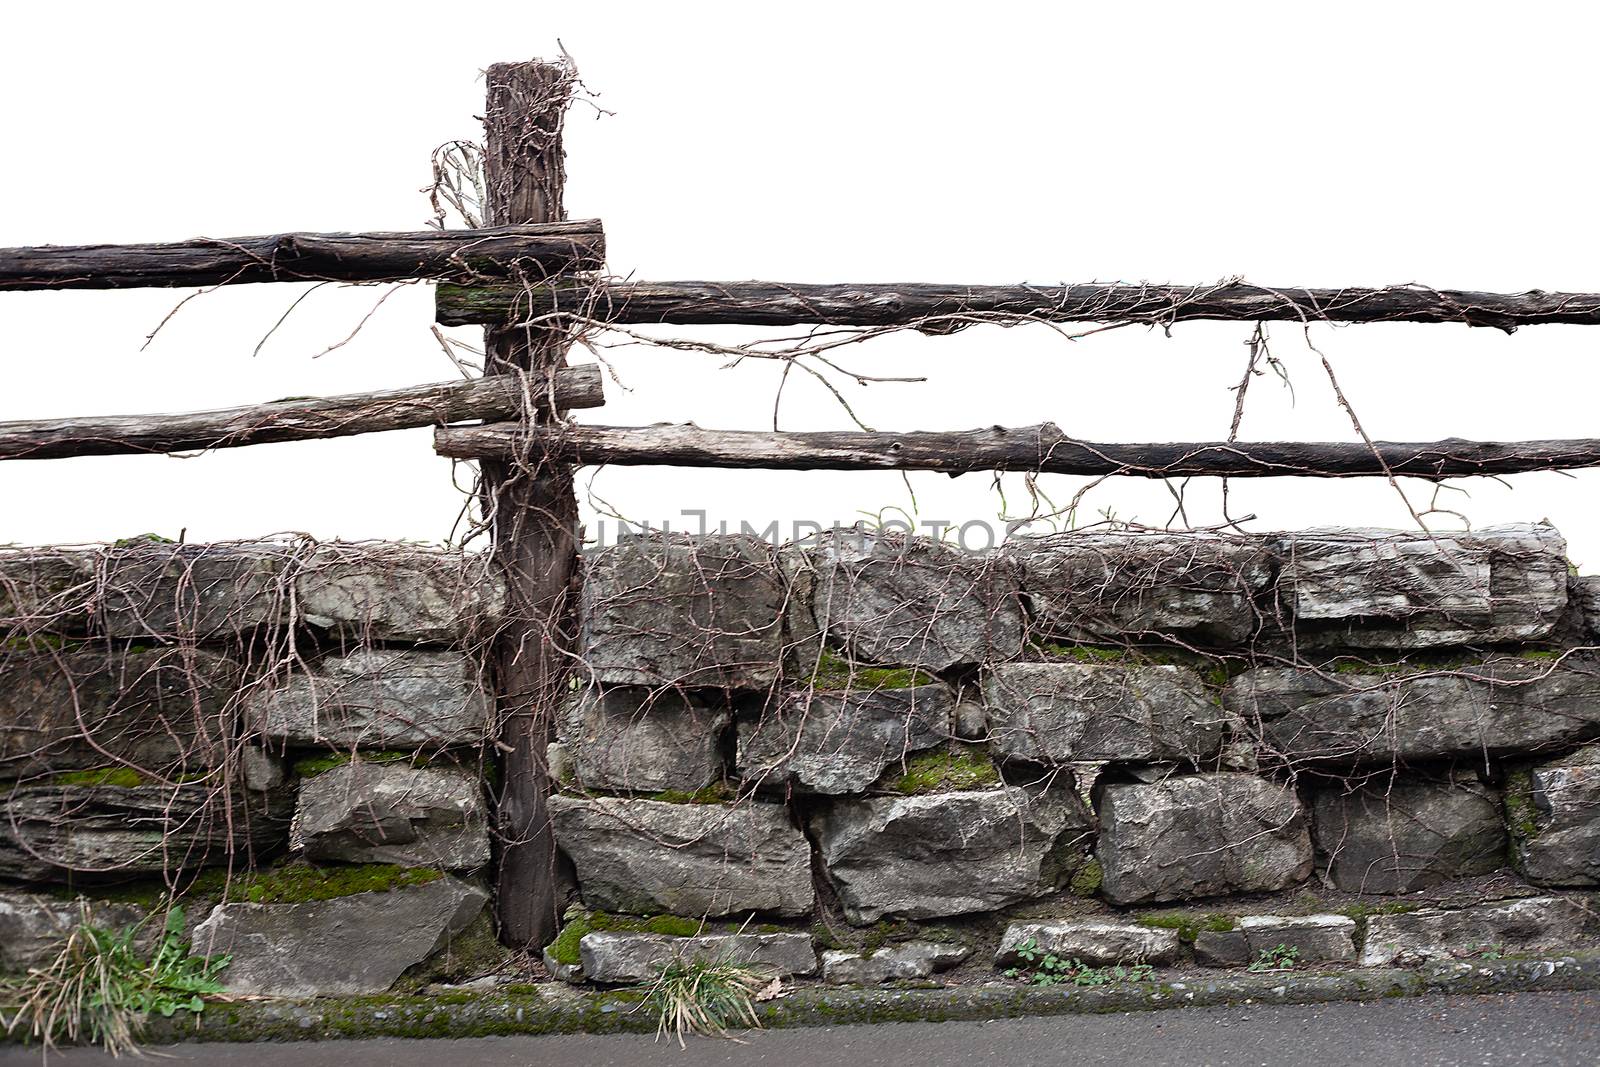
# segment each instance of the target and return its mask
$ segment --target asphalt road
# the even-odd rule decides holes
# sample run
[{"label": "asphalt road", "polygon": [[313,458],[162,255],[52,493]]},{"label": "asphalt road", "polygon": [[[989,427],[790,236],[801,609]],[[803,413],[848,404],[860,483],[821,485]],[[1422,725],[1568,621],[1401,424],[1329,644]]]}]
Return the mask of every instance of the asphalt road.
[{"label": "asphalt road", "polygon": [[[256,1045],[191,1044],[155,1050],[170,1063],[299,1067],[603,1067],[609,1065],[668,1067],[757,1064],[767,1067],[851,1067],[887,1065],[918,1067],[1069,1065],[1134,1065],[1138,1067],[1308,1064],[1339,1065],[1600,1064],[1600,992],[1404,999],[1365,1004],[1185,1009],[1102,1016],[1066,1016],[976,1023],[892,1024],[757,1032],[741,1041],[693,1040],[686,1050],[645,1037],[587,1035],[435,1041],[378,1040]],[[74,1066],[117,1062],[89,1050],[51,1054],[48,1063]],[[40,1052],[0,1047],[0,1067],[39,1063]]]}]

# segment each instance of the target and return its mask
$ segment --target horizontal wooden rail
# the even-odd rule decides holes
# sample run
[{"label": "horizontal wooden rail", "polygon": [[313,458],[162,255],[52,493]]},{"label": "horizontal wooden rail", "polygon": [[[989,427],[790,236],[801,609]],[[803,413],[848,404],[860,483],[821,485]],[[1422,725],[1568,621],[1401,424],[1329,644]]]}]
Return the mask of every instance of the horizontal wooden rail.
[{"label": "horizontal wooden rail", "polygon": [[1332,477],[1395,474],[1432,479],[1600,466],[1600,440],[1476,442],[1455,439],[1422,443],[1377,442],[1373,449],[1359,443],[1249,442],[1223,443],[1091,443],[1068,438],[1053,424],[946,432],[771,432],[706,430],[689,424],[636,427],[573,426],[532,431],[516,423],[442,428],[435,431],[436,451],[455,458],[510,458],[527,449],[579,464],[664,465],[733,468],[857,470],[933,470],[953,474],[988,470],[1155,477],[1224,475],[1239,477],[1292,476]]},{"label": "horizontal wooden rail", "polygon": [[228,238],[203,238],[164,244],[55,246],[0,248],[0,290],[203,286],[213,284],[323,280],[363,282],[432,278],[457,280],[543,278],[565,271],[596,271],[603,263],[605,250],[602,226],[598,220],[455,231],[344,233],[296,233]]},{"label": "horizontal wooden rail", "polygon": [[1085,284],[1058,286],[970,286],[935,284],[789,284],[757,281],[584,283],[569,280],[549,287],[440,285],[436,295],[437,320],[450,325],[523,321],[554,312],[567,312],[618,324],[721,324],[783,326],[813,324],[865,327],[920,325],[932,332],[947,332],[969,322],[1034,320],[1057,322],[1138,322],[1157,324],[1196,319],[1361,322],[1454,322],[1505,329],[1540,323],[1600,324],[1600,294],[1530,292],[1506,294],[1431,289],[1413,286],[1381,288],[1273,288],[1238,282],[1204,286]]},{"label": "horizontal wooden rail", "polygon": [[[496,377],[323,398],[298,398],[257,405],[182,414],[112,416],[0,423],[0,460],[64,458],[78,456],[175,452],[346,436],[433,425],[468,419],[511,419],[523,413],[523,393],[517,377]],[[598,407],[604,402],[600,367],[584,365],[558,370],[552,391],[543,379],[529,380],[527,394],[536,407],[548,407],[552,401],[557,410]]]}]

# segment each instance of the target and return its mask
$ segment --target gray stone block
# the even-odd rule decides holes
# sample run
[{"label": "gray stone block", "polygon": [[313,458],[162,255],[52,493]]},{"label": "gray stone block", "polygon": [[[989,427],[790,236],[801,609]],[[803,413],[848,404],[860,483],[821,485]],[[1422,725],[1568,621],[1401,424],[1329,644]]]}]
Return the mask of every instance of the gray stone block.
[{"label": "gray stone block", "polygon": [[420,885],[304,903],[278,904],[231,903],[218,905],[194,931],[193,944],[196,954],[233,956],[221,979],[228,992],[283,997],[374,994],[388,990],[406,969],[447,948],[451,939],[475,921],[488,899],[486,890],[447,876]]},{"label": "gray stone block", "polygon": [[816,573],[813,610],[827,641],[860,662],[920,667],[935,672],[958,666],[1005,661],[1020,655],[1023,638],[1023,614],[1014,565],[997,555],[979,556],[930,539],[858,530],[843,530],[827,533],[810,552]]},{"label": "gray stone block", "polygon": [[868,925],[887,915],[917,919],[987,911],[1049,893],[1063,885],[1085,864],[1093,836],[1090,818],[1070,786],[1064,785],[1036,794],[1017,787],[899,797],[840,798],[811,816],[810,825],[826,872],[837,891],[849,922]]},{"label": "gray stone block", "polygon": [[92,605],[95,599],[97,553],[93,550],[40,547],[24,549],[0,549],[0,639],[15,637],[25,639],[34,635],[82,636],[91,632]]},{"label": "gray stone block", "polygon": [[1113,903],[1126,904],[1284,889],[1305,879],[1312,871],[1313,853],[1303,812],[1292,790],[1263,779],[1238,772],[1173,778],[1156,784],[1113,784],[1104,787],[1100,807],[1100,835],[1097,854],[1103,868],[1103,893]]},{"label": "gray stone block", "polygon": [[986,673],[983,687],[991,746],[999,756],[1052,765],[1086,761],[1128,761],[1213,760],[1221,750],[1228,724],[1197,673],[1182,667],[1043,662],[996,665]]},{"label": "gray stone block", "polygon": [[157,648],[132,651],[99,643],[61,650],[14,651],[0,654],[0,778],[23,778],[55,771],[113,766],[119,761],[157,773],[197,772],[222,765],[229,739],[215,733],[237,691],[240,669],[234,659],[197,649]]},{"label": "gray stone block", "polygon": [[381,863],[449,869],[476,869],[490,862],[487,806],[478,774],[451,768],[415,767],[402,763],[356,760],[321,773],[301,783],[291,842],[310,860],[358,863]]},{"label": "gray stone block", "polygon": [[776,977],[808,976],[817,972],[818,960],[810,935],[802,932],[704,934],[693,937],[679,937],[652,933],[594,932],[585,935],[578,943],[585,979],[604,984],[642,983],[654,980],[666,964],[673,960],[730,963]]},{"label": "gray stone block", "polygon": [[320,545],[299,568],[294,578],[300,615],[311,625],[363,642],[400,641],[423,643],[452,643],[490,634],[505,607],[505,586],[485,554],[441,550],[401,544],[330,544]]},{"label": "gray stone block", "polygon": [[1041,636],[1073,641],[1099,641],[1167,637],[1228,646],[1246,641],[1259,624],[1255,597],[1269,585],[1273,573],[1270,546],[1264,539],[1210,534],[1107,533],[1072,532],[1012,540],[1003,553],[1020,564],[1022,587],[1031,608],[1033,624]]},{"label": "gray stone block", "polygon": [[1452,879],[1488,873],[1505,865],[1507,841],[1499,796],[1473,782],[1391,782],[1384,780],[1349,790],[1335,788],[1319,791],[1312,804],[1313,836],[1320,866],[1327,880],[1338,889],[1358,893],[1404,894]]},{"label": "gray stone block", "polygon": [[249,717],[268,738],[304,745],[328,744],[343,747],[401,748],[474,744],[483,740],[489,723],[490,704],[476,663],[461,653],[370,649],[322,659],[309,671],[293,674],[281,688],[252,692],[248,707]]},{"label": "gray stone block", "polygon": [[1567,607],[1566,542],[1551,526],[1520,524],[1482,529],[1472,533],[1438,533],[1356,530],[1317,531],[1284,535],[1279,542],[1279,596],[1293,617],[1299,641],[1356,648],[1420,648],[1460,644],[1490,644],[1538,640],[1551,633]]},{"label": "gray stone block", "polygon": [[1180,951],[1180,936],[1178,930],[1112,920],[1083,919],[1012,922],[1005,931],[996,954],[996,967],[1015,966],[1026,962],[1017,951],[1031,941],[1033,951],[1093,965],[1146,962],[1152,964],[1171,963]]},{"label": "gray stone block", "polygon": [[965,945],[925,941],[910,941],[888,945],[867,953],[830,950],[822,954],[822,980],[830,984],[867,986],[889,982],[924,979],[958,965],[970,955],[971,949]]},{"label": "gray stone block", "polygon": [[896,689],[884,688],[835,691],[800,690],[783,693],[775,706],[754,705],[740,709],[737,734],[737,766],[743,781],[771,789],[794,788],[802,792],[837,795],[863,792],[892,765],[899,764],[911,753],[931,748],[948,738],[954,697],[943,684]]},{"label": "gray stone block", "polygon": [[103,549],[104,587],[100,590],[99,617],[106,635],[133,639],[216,638],[243,633],[262,626],[285,625],[291,621],[292,576],[297,565],[297,550],[292,546],[271,542],[211,545],[171,544],[140,540]]},{"label": "gray stone block", "polygon": [[21,786],[0,797],[0,877],[32,882],[65,880],[70,874],[81,881],[121,879],[232,862],[244,866],[286,845],[293,801],[281,794],[240,793],[228,799],[211,784],[184,785],[96,786]]},{"label": "gray stone block", "polygon": [[814,899],[808,843],[781,805],[748,801],[735,804],[678,804],[630,798],[552,796],[549,803],[559,845],[575,864],[581,896],[589,908],[638,914],[662,912],[698,916],[720,916],[749,910],[795,917],[810,914]]},{"label": "gray stone block", "polygon": [[1597,947],[1597,934],[1600,930],[1595,902],[1582,897],[1537,897],[1451,910],[1425,910],[1412,913],[1370,916],[1360,962],[1364,966],[1412,965],[1429,960],[1591,949]]},{"label": "gray stone block", "polygon": [[1600,735],[1600,664],[1591,653],[1576,653],[1555,661],[1500,656],[1446,670],[1403,669],[1369,674],[1358,673],[1321,676],[1286,668],[1262,668],[1235,677],[1225,694],[1225,703],[1257,737],[1263,762],[1352,766],[1536,751],[1572,744]]},{"label": "gray stone block", "polygon": [[57,897],[16,891],[0,891],[0,974],[23,974],[30,968],[47,966],[53,961],[74,929],[85,923],[117,931],[142,922],[147,918],[144,909],[136,905],[93,901],[83,898],[64,900]]},{"label": "gray stone block", "polygon": [[560,741],[572,759],[577,783],[585,789],[645,792],[672,790],[694,791],[724,779],[722,739],[732,719],[726,698],[721,694],[627,687],[599,689],[590,687],[572,696],[559,725]]},{"label": "gray stone block", "polygon": [[773,548],[753,537],[711,536],[702,538],[635,538],[585,555],[582,603],[584,661],[594,681],[603,685],[672,686],[763,690],[778,681],[784,650],[788,590]]},{"label": "gray stone block", "polygon": [[1357,955],[1355,941],[1357,926],[1354,920],[1342,915],[1326,914],[1305,916],[1254,915],[1240,917],[1234,929],[1223,931],[1205,929],[1197,934],[1194,944],[1195,960],[1204,967],[1246,967],[1277,949],[1293,949],[1293,966],[1317,963],[1354,961]]},{"label": "gray stone block", "polygon": [[1507,804],[1517,866],[1529,881],[1546,886],[1600,886],[1600,746],[1592,746],[1578,752],[1512,772],[1507,781]]}]

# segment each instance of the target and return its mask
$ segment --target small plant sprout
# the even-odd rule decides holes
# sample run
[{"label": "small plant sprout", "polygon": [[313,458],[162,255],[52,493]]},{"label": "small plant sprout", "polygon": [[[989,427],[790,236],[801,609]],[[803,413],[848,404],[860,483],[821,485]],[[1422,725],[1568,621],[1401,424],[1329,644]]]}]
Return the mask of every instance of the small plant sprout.
[{"label": "small plant sprout", "polygon": [[1035,986],[1071,985],[1088,988],[1128,982],[1149,981],[1153,976],[1153,968],[1144,962],[1120,963],[1112,966],[1096,967],[1086,964],[1075,958],[1065,958],[1040,950],[1034,938],[1020,942],[1016,949],[1017,956],[1030,966],[1021,968],[1013,967],[1004,972],[1005,977],[1016,980],[1024,980]]},{"label": "small plant sprout", "polygon": [[658,1020],[657,1038],[672,1035],[683,1048],[685,1034],[692,1033],[708,1036],[731,1037],[729,1029],[735,1027],[760,1028],[753,1001],[770,989],[770,976],[726,960],[713,961],[675,958],[666,963],[648,990],[644,1005],[654,1011]]},{"label": "small plant sprout", "polygon": [[1255,961],[1249,965],[1248,970],[1252,972],[1267,972],[1292,970],[1296,966],[1300,953],[1298,948],[1280,944],[1273,947],[1260,950]]},{"label": "small plant sprout", "polygon": [[115,933],[84,922],[68,935],[54,960],[18,979],[0,984],[0,1021],[8,1034],[42,1042],[48,1050],[59,1043],[97,1043],[114,1056],[137,1051],[138,1037],[152,1012],[169,1018],[181,1009],[197,1014],[205,1010],[204,996],[224,991],[216,976],[230,963],[230,957],[205,958],[192,956],[184,935],[184,911],[176,906],[167,912],[164,930],[152,954],[146,960],[135,944],[143,924],[135,924]]}]

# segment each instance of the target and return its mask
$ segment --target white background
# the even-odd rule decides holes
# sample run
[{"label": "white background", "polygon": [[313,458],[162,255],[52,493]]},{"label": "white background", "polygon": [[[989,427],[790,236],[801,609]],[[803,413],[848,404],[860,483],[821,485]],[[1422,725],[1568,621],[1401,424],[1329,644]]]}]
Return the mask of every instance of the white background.
[{"label": "white background", "polygon": [[[812,3],[132,4],[55,2],[7,6],[0,78],[0,244],[155,240],[305,230],[420,228],[431,148],[479,132],[484,65],[570,50],[610,118],[580,107],[569,124],[569,214],[605,219],[612,271],[637,277],[997,283],[1117,280],[1199,283],[1235,276],[1282,287],[1420,282],[1442,288],[1600,290],[1600,224],[1594,211],[1597,8],[1578,4]],[[454,378],[431,334],[431,291],[404,287],[343,348],[315,355],[349,334],[383,291],[326,287],[311,295],[255,356],[251,352],[303,286],[229,287],[188,302],[143,352],[141,342],[183,294],[172,291],[0,294],[0,419],[190,409]],[[154,532],[201,541],[299,529],[323,537],[441,539],[450,536],[466,482],[419,432],[241,449],[192,458],[124,457],[0,464],[0,543],[79,542]],[[864,420],[877,428],[947,429],[1053,420],[1073,436],[1110,441],[1220,439],[1227,433],[1249,325],[1193,323],[1163,333],[1131,328],[1070,343],[1042,326],[874,341],[848,357],[863,372],[927,375],[927,383],[846,389]],[[1597,436],[1600,328],[1541,326],[1510,335],[1459,326],[1377,325],[1311,329],[1374,438]],[[623,514],[656,522],[702,507],[715,519],[844,521],[912,503],[898,475],[615,469],[601,471],[592,488]],[[624,347],[608,353],[624,383],[582,421],[770,429],[777,365],[724,369],[709,356]],[[1599,474],[1472,482],[1440,499],[1478,524],[1547,518],[1567,533],[1578,562],[1600,560]],[[1410,523],[1406,508],[1381,480],[1235,482],[1232,509],[1258,529]],[[1354,440],[1303,333],[1280,323],[1272,343],[1295,383],[1293,396],[1270,377],[1255,380],[1241,434],[1247,439]],[[1002,504],[988,477],[911,476],[921,519],[994,519]],[[1094,491],[1086,510],[1164,525],[1173,499],[1161,485],[1119,478]],[[784,395],[783,429],[849,427],[825,391],[797,377]],[[1188,518],[1197,525],[1219,519],[1216,484],[1193,483]],[[1081,482],[1055,476],[1041,481],[1060,502]],[[1407,490],[1425,508],[1432,490],[1415,482]],[[1005,479],[1015,509],[1022,482]]]}]

